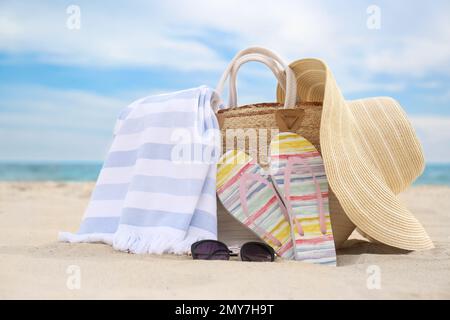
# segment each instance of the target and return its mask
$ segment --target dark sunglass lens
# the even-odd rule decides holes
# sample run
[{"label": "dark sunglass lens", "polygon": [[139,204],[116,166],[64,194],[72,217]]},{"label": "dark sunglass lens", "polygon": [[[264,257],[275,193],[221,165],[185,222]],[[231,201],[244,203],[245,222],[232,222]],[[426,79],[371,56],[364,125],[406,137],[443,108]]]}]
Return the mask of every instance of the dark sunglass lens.
[{"label": "dark sunglass lens", "polygon": [[229,260],[229,250],[225,245],[220,242],[214,241],[201,241],[193,244],[192,249],[192,255],[194,259],[211,260]]},{"label": "dark sunglass lens", "polygon": [[242,246],[241,251],[241,257],[242,261],[266,262],[270,262],[274,260],[274,253],[272,249],[266,245],[262,243],[247,243]]}]

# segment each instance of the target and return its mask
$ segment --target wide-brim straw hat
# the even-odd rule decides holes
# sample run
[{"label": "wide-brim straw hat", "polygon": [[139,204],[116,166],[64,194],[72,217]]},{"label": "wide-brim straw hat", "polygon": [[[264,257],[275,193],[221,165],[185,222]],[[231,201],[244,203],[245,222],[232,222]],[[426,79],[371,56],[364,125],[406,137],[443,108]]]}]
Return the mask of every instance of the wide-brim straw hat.
[{"label": "wide-brim straw hat", "polygon": [[[375,240],[391,246],[407,250],[420,250],[433,248],[432,242],[421,224],[396,196],[405,189],[424,171],[424,159],[422,149],[414,131],[399,103],[393,99],[386,97],[372,98],[350,101],[345,100],[330,70],[323,61],[315,59],[304,59],[293,62],[290,66],[296,74],[298,88],[297,93],[298,101],[319,102],[323,103],[320,132],[320,142],[322,155],[330,187],[343,209],[346,215],[331,215],[334,233],[339,235],[341,227],[346,235],[355,225],[362,233]],[[278,102],[284,102],[283,90],[279,87],[277,91]]]}]

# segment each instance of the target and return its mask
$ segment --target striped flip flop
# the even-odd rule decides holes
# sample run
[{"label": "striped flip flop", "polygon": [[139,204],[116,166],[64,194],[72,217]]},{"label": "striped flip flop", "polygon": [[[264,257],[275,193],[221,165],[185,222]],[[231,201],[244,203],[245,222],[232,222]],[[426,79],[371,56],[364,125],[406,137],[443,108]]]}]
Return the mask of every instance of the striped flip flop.
[{"label": "striped flip flop", "polygon": [[248,155],[242,151],[232,150],[224,154],[219,161],[217,173],[217,194],[220,200],[232,216],[251,230],[259,237],[274,249],[278,256],[287,259],[294,259],[294,252],[288,213],[283,205],[281,200],[272,183],[270,177],[263,175],[261,167]]},{"label": "striped flip flop", "polygon": [[336,254],[329,213],[328,196],[328,183],[322,158],[316,148],[307,140],[298,134],[286,132],[273,137],[270,147],[270,169],[276,188],[280,194],[291,218],[291,225],[293,229],[295,252],[295,260],[336,266]]}]

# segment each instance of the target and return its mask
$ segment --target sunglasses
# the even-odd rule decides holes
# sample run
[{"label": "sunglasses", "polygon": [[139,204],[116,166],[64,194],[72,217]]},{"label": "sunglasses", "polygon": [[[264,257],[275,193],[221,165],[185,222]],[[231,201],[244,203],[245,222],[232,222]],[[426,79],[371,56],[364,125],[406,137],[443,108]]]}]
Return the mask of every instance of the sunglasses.
[{"label": "sunglasses", "polygon": [[[202,240],[192,244],[191,248],[191,252],[193,259],[208,260],[229,260],[231,256],[237,256],[223,243],[216,240]],[[273,262],[275,259],[275,252],[273,248],[264,243],[256,242],[247,242],[240,248],[240,256],[242,261],[263,262]]]}]

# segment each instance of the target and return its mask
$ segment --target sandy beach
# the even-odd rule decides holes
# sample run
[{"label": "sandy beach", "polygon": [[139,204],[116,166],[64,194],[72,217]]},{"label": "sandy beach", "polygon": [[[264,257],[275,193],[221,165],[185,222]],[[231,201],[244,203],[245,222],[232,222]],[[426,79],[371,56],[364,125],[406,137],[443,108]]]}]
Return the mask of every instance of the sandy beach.
[{"label": "sandy beach", "polygon": [[[0,299],[24,298],[29,299],[99,299],[103,298],[168,299],[346,299],[424,299],[450,298],[450,187],[428,186],[413,187],[401,195],[402,200],[424,225],[436,245],[436,249],[420,252],[405,252],[379,244],[370,243],[356,233],[338,253],[338,267],[334,268],[280,260],[274,263],[245,263],[238,261],[193,261],[190,257],[141,255],[134,255],[114,251],[110,246],[99,244],[69,244],[56,242],[58,231],[76,231],[94,183],[5,183],[0,183]],[[379,271],[378,286],[373,284],[372,274]],[[70,281],[74,275],[79,275],[79,288]]]}]

